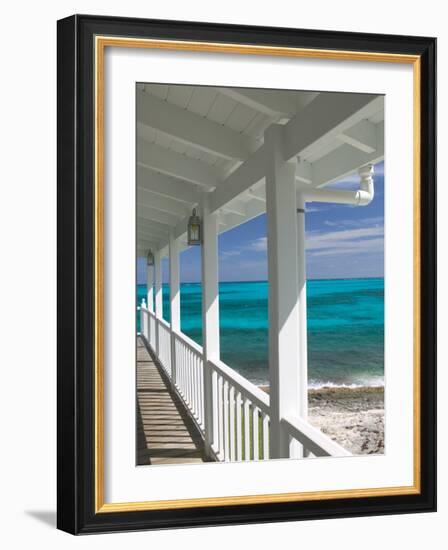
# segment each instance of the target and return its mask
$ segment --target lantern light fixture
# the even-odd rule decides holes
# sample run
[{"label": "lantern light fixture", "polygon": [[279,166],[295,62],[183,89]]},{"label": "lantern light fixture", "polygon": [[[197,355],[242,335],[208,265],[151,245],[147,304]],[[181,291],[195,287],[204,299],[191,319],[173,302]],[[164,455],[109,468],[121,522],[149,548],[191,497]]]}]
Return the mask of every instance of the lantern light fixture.
[{"label": "lantern light fixture", "polygon": [[192,214],[188,221],[188,226],[187,230],[188,244],[190,246],[201,245],[202,237],[202,226],[200,217],[196,213],[196,209],[193,209]]},{"label": "lantern light fixture", "polygon": [[147,265],[150,266],[154,266],[154,255],[150,248],[150,250],[148,251],[147,260]]}]

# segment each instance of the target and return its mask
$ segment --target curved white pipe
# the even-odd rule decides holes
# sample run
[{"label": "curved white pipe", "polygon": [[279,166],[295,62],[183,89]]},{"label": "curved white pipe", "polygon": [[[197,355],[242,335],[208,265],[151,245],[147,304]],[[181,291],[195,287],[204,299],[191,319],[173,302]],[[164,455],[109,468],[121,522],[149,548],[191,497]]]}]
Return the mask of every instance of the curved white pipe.
[{"label": "curved white pipe", "polygon": [[302,191],[306,201],[313,202],[328,202],[342,204],[348,204],[358,206],[364,206],[369,204],[374,198],[374,185],[373,178],[374,170],[373,165],[369,164],[360,168],[358,172],[361,178],[359,190],[354,191],[334,189],[316,188],[306,188]]}]

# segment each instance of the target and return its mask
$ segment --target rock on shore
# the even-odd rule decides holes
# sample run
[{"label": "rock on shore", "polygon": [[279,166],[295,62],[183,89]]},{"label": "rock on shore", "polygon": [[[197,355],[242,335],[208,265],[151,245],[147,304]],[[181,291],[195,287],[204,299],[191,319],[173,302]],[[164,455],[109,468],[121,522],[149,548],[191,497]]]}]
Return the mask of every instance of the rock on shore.
[{"label": "rock on shore", "polygon": [[309,391],[309,419],[312,424],[354,454],[384,454],[384,389],[380,387],[366,387],[364,388],[324,388]]},{"label": "rock on shore", "polygon": [[[324,387],[322,388],[309,390],[309,420],[312,424],[344,447],[353,454],[384,454],[384,387],[361,387],[357,388],[341,387]],[[269,393],[269,387],[264,386],[260,388]]]}]

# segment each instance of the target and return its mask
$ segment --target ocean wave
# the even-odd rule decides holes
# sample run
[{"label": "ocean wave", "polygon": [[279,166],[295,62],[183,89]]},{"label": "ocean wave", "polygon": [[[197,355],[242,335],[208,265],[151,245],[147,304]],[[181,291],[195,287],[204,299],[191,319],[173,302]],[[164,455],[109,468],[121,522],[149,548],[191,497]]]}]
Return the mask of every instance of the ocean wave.
[{"label": "ocean wave", "polygon": [[[329,381],[325,382],[319,381],[310,381],[308,385],[308,389],[312,390],[329,389],[349,389],[372,388],[385,388],[384,380],[375,379],[373,380],[365,381],[358,383],[337,383]],[[269,381],[254,381],[254,384],[262,388],[269,388]]]},{"label": "ocean wave", "polygon": [[313,381],[309,382],[308,389],[321,389],[326,388],[335,389],[344,388],[351,389],[366,388],[364,387],[372,388],[379,387],[384,387],[384,381],[378,380],[374,380],[370,381],[364,381],[360,383],[337,383],[328,381],[326,382],[320,382]]}]

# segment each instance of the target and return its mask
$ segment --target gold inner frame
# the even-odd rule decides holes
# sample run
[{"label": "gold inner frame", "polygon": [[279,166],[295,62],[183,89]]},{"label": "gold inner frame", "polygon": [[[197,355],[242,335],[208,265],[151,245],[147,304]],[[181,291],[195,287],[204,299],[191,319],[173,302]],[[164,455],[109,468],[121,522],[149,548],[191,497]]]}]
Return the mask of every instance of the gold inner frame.
[{"label": "gold inner frame", "polygon": [[[421,266],[420,245],[420,185],[421,146],[420,141],[421,109],[420,93],[421,85],[421,56],[337,50],[311,49],[186,41],[129,38],[109,36],[95,36],[95,242],[95,392],[95,513],[103,513],[188,508],[214,506],[308,501],[368,497],[419,494],[421,482],[421,466],[420,445],[421,435],[420,414],[421,400],[420,377],[420,272]],[[414,301],[413,348],[413,456],[414,460],[413,485],[409,486],[270,494],[137,502],[109,503],[104,502],[104,211],[104,56],[106,47],[137,48],[188,51],[296,57],[306,58],[413,64],[413,228],[413,297]]]}]

